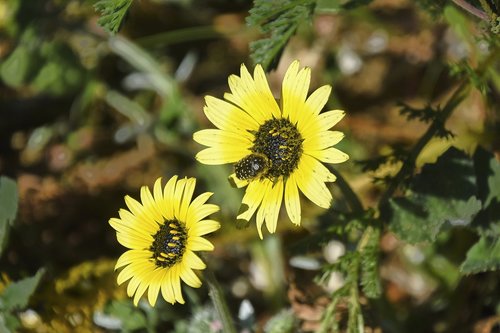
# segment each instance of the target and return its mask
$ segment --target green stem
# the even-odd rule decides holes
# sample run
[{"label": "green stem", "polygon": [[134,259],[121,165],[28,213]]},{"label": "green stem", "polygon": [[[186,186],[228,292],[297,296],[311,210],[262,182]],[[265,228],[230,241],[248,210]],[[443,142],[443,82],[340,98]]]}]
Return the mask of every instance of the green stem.
[{"label": "green stem", "polygon": [[345,179],[337,170],[333,168],[329,165],[327,165],[328,169],[337,177],[336,182],[343,194],[350,207],[352,212],[357,213],[363,212],[364,208],[359,198]]},{"label": "green stem", "polygon": [[490,6],[487,1],[483,0],[479,0],[481,6],[485,12],[489,17],[491,19],[496,18],[496,15],[492,10]]},{"label": "green stem", "polygon": [[209,287],[209,295],[219,316],[223,326],[223,333],[237,333],[227,304],[221,287],[216,278],[214,273],[208,268],[205,271],[205,277]]},{"label": "green stem", "polygon": [[198,40],[208,39],[215,38],[219,38],[223,35],[211,26],[199,26],[195,27],[192,27],[174,30],[160,33],[140,38],[135,42],[144,47],[161,47],[174,44],[190,42]]},{"label": "green stem", "polygon": [[405,178],[411,174],[415,169],[417,157],[418,157],[422,150],[435,135],[452,113],[457,105],[459,104],[463,97],[463,91],[467,86],[465,80],[455,91],[445,106],[440,113],[438,117],[430,126],[425,133],[415,145],[408,156],[404,161],[403,165],[382,196],[379,203],[379,208],[386,204],[401,184]]},{"label": "green stem", "polygon": [[322,320],[320,328],[315,332],[318,333],[328,333],[330,329],[333,329],[333,333],[338,331],[338,325],[336,322],[334,317],[335,311],[340,299],[340,297],[337,297],[333,299],[325,310],[325,315],[323,319]]},{"label": "green stem", "polygon": [[455,4],[471,14],[485,21],[489,21],[490,18],[489,18],[488,14],[473,6],[464,0],[452,0]]}]

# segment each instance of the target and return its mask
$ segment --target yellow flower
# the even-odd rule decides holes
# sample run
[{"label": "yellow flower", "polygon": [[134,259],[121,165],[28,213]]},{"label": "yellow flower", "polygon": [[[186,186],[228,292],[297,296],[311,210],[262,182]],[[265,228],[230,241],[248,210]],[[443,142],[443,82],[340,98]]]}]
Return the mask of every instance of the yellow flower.
[{"label": "yellow flower", "polygon": [[228,80],[231,93],[226,93],[223,100],[209,96],[206,97],[205,115],[219,129],[206,129],[194,133],[194,141],[209,147],[197,153],[196,159],[202,163],[214,165],[229,163],[234,164],[234,172],[229,178],[239,187],[247,186],[242,203],[242,212],[237,218],[249,221],[256,211],[256,223],[260,238],[264,221],[270,234],[275,232],[279,213],[283,199],[290,220],[298,226],[301,221],[301,212],[299,190],[309,199],[317,205],[324,208],[331,207],[332,196],[324,182],[334,182],[336,178],[322,163],[340,163],[349,159],[348,155],[333,147],[344,137],[342,132],[328,130],[343,118],[344,112],[337,109],[321,113],[331,92],[331,87],[327,85],[320,87],[308,97],[310,78],[310,68],[299,69],[299,61],[294,61],[288,68],[282,85],[281,106],[279,106],[272,94],[262,67],[257,65],[252,76],[244,65],[241,66],[241,76],[231,75]]},{"label": "yellow flower", "polygon": [[161,177],[154,183],[153,194],[145,185],[141,189],[141,203],[128,196],[124,198],[129,210],[123,209],[119,211],[120,218],[110,218],[109,223],[117,232],[117,240],[124,246],[130,249],[120,256],[116,264],[115,269],[124,267],[117,277],[117,283],[121,284],[128,280],[127,294],[131,298],[133,294],[135,306],[148,288],[148,301],[153,307],[160,292],[166,301],[173,304],[177,302],[184,303],[181,288],[181,279],[190,286],[196,288],[201,287],[201,281],[192,269],[202,270],[206,267],[202,260],[193,251],[213,251],[213,244],[201,237],[220,228],[220,224],[212,220],[203,220],[209,215],[219,210],[219,206],[205,203],[213,193],[205,192],[191,201],[196,182],[194,178],[176,180],[178,176],[173,176],[162,189]]}]

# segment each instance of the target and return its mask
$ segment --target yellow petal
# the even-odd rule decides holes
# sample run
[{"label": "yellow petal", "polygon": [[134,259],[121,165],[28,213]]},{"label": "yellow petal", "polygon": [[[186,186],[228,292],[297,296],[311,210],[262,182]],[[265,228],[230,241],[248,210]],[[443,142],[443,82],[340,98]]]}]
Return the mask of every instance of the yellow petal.
[{"label": "yellow petal", "polygon": [[158,224],[153,221],[153,223],[144,219],[145,218],[140,218],[134,215],[126,209],[119,209],[119,213],[122,224],[129,226],[131,228],[141,230],[151,235],[155,234],[158,229]]},{"label": "yellow petal", "polygon": [[241,133],[236,133],[222,130],[214,129],[205,129],[194,133],[193,136],[194,141],[206,146],[211,147],[237,146],[246,149],[250,148],[252,144],[252,140],[253,136],[249,132]]},{"label": "yellow petal", "polygon": [[115,266],[115,269],[117,269],[124,266],[134,262],[142,260],[146,260],[150,258],[152,254],[149,250],[128,250],[119,257]]},{"label": "yellow petal", "polygon": [[256,89],[259,93],[259,95],[262,99],[262,103],[271,113],[274,118],[279,118],[281,115],[281,111],[271,91],[264,71],[261,65],[258,63],[254,69],[254,77],[255,81]]},{"label": "yellow petal", "polygon": [[151,235],[137,225],[130,225],[124,224],[122,220],[115,218],[110,218],[109,223],[117,232],[122,233],[126,235],[130,235],[138,239],[144,240],[146,242],[152,242],[153,239]]},{"label": "yellow petal", "polygon": [[301,210],[299,193],[294,174],[291,174],[287,180],[285,186],[285,206],[289,217],[292,222],[296,225],[300,225],[301,219]]},{"label": "yellow petal", "polygon": [[146,211],[142,205],[139,202],[127,195],[125,199],[126,204],[132,213],[141,224],[143,224],[148,230],[157,229],[157,224],[154,219],[149,217]]},{"label": "yellow petal", "polygon": [[180,214],[181,202],[184,190],[187,180],[186,176],[185,178],[179,179],[177,182],[172,200],[173,200],[173,210],[174,218],[178,219],[180,218]]},{"label": "yellow petal", "polygon": [[177,264],[172,267],[171,268],[172,274],[171,279],[171,283],[173,288],[175,300],[181,304],[184,304],[185,302],[183,298],[181,287],[180,274],[180,264]]},{"label": "yellow petal", "polygon": [[161,216],[165,217],[165,216],[167,209],[163,196],[162,179],[160,176],[155,182],[153,189],[154,199],[159,211],[161,214]]},{"label": "yellow petal", "polygon": [[197,211],[201,209],[207,200],[211,197],[213,193],[209,192],[205,192],[194,199],[189,206],[186,218],[186,227],[189,229],[200,220],[195,219],[198,215],[197,216]]},{"label": "yellow petal", "polygon": [[186,183],[183,194],[180,206],[179,219],[181,221],[186,222],[187,214],[189,206],[191,202],[195,187],[196,183],[196,179],[194,178],[189,178]]},{"label": "yellow petal", "polygon": [[172,284],[172,280],[171,275],[172,277],[172,272],[169,270],[165,270],[161,285],[161,289],[162,295],[166,302],[173,304],[175,303],[175,298]]},{"label": "yellow petal", "polygon": [[326,182],[332,182],[336,180],[336,176],[329,171],[324,165],[315,158],[304,153],[301,157],[300,166],[303,170],[308,170],[316,180]]},{"label": "yellow petal", "polygon": [[191,236],[193,237],[189,237],[187,246],[190,250],[195,251],[213,251],[214,247],[214,245],[209,241],[202,237],[196,236]]},{"label": "yellow petal", "polygon": [[318,115],[322,110],[326,104],[329,98],[332,88],[330,85],[324,85],[317,89],[307,98],[306,103],[306,104],[308,108],[314,115]]},{"label": "yellow petal", "polygon": [[241,65],[241,77],[233,75],[229,77],[228,81],[231,92],[224,95],[225,99],[235,104],[250,115],[258,124],[262,124],[265,120],[270,119],[274,116],[279,116],[280,114],[279,108],[267,84],[267,81],[262,69],[256,69],[257,81],[256,83],[245,66]]},{"label": "yellow petal", "polygon": [[258,232],[260,238],[263,239],[262,230],[262,226],[264,222],[268,208],[269,202],[269,200],[265,200],[268,198],[268,194],[271,189],[272,183],[270,180],[264,178],[263,183],[264,188],[263,193],[263,197],[262,202],[257,212],[256,219],[256,225]]},{"label": "yellow petal", "polygon": [[284,185],[282,179],[280,179],[269,189],[267,197],[263,199],[268,202],[267,206],[267,210],[265,214],[265,218],[266,226],[269,232],[272,233],[276,232],[278,218],[280,210],[283,197]]},{"label": "yellow petal", "polygon": [[218,206],[214,204],[205,204],[200,207],[199,207],[195,210],[190,211],[188,214],[187,220],[190,221],[200,221],[207,216],[216,212],[219,211],[219,206]]},{"label": "yellow petal", "polygon": [[320,132],[313,136],[306,137],[303,142],[303,147],[304,151],[317,150],[321,150],[335,145],[343,139],[344,135],[341,131],[324,131]]},{"label": "yellow petal", "polygon": [[251,153],[248,148],[232,146],[228,146],[222,147],[223,146],[213,147],[207,148],[197,153],[196,158],[199,162],[204,164],[211,165],[217,165],[221,164],[234,163],[240,160],[244,157]]},{"label": "yellow petal", "polygon": [[298,61],[294,61],[290,66],[285,75],[282,86],[282,103],[283,117],[290,119],[293,124],[297,124],[298,120],[304,114],[299,111],[303,111],[309,87],[311,73],[310,68],[306,67],[298,71],[299,65]]},{"label": "yellow petal", "polygon": [[189,230],[188,231],[188,235],[198,236],[202,236],[215,231],[219,229],[220,227],[221,226],[219,222],[212,220],[203,220],[201,221],[193,224]]},{"label": "yellow petal", "polygon": [[246,206],[248,208],[237,216],[238,219],[243,219],[249,221],[261,203],[263,199],[266,190],[267,182],[259,180],[251,181],[246,189],[245,194],[242,200],[242,206]]},{"label": "yellow petal", "polygon": [[181,270],[180,275],[181,279],[188,285],[194,288],[199,288],[202,284],[201,280],[198,277],[189,266],[183,266]]},{"label": "yellow petal", "polygon": [[119,243],[124,246],[130,249],[138,250],[142,250],[147,248],[151,245],[151,241],[147,240],[142,237],[138,237],[130,233],[124,233],[118,232],[116,236]]},{"label": "yellow petal", "polygon": [[195,269],[202,270],[206,268],[206,266],[204,262],[192,251],[188,249],[186,249],[186,250],[183,257],[183,262],[187,265],[193,269]]},{"label": "yellow petal", "polygon": [[258,130],[259,124],[253,117],[236,106],[223,100],[210,96],[206,96],[205,101],[206,105],[203,110],[208,119],[218,128],[227,131],[243,135],[241,136],[250,135],[247,130]]},{"label": "yellow petal", "polygon": [[136,307],[140,299],[143,295],[146,290],[150,284],[151,276],[152,272],[146,276],[145,277],[143,281],[141,281],[134,295],[133,302]]},{"label": "yellow petal", "polygon": [[341,163],[347,161],[349,158],[349,156],[343,152],[335,148],[331,147],[323,150],[313,151],[307,151],[307,154],[314,157],[323,162],[332,164]]},{"label": "yellow petal", "polygon": [[175,201],[174,198],[178,175],[175,175],[168,181],[164,188],[163,198],[164,198],[165,211],[163,215],[164,215],[165,219],[170,220],[174,218],[174,205]]},{"label": "yellow petal", "polygon": [[249,180],[241,180],[237,177],[236,177],[235,173],[232,173],[228,178],[228,180],[232,187],[241,188],[246,186],[249,184]]},{"label": "yellow petal", "polygon": [[164,269],[162,268],[157,268],[153,273],[152,277],[149,284],[148,291],[148,298],[149,304],[153,307],[155,306],[160,290],[161,285],[161,281],[160,277],[163,273]]},{"label": "yellow petal", "polygon": [[335,125],[345,116],[345,112],[341,110],[333,110],[321,113],[317,116],[313,116],[306,118],[298,124],[298,128],[300,132],[303,136],[305,138],[312,136],[320,132],[326,131],[330,129]]},{"label": "yellow petal", "polygon": [[155,201],[148,187],[147,186],[143,186],[142,185],[140,194],[144,209],[143,208],[143,212],[148,219],[151,220],[155,221],[160,224],[163,220],[160,208],[157,206]]},{"label": "yellow petal", "polygon": [[331,204],[332,197],[330,192],[322,181],[317,180],[312,172],[300,165],[295,173],[298,186],[305,196],[317,205],[323,208],[329,208]]}]

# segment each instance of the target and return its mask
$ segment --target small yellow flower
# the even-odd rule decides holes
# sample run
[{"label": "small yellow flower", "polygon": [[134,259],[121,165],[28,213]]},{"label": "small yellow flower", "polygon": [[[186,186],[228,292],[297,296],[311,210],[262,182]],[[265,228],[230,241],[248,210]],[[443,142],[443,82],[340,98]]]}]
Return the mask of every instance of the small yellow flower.
[{"label": "small yellow flower", "polygon": [[202,270],[206,267],[202,260],[193,251],[211,251],[214,247],[210,242],[202,237],[220,228],[220,224],[212,220],[203,220],[209,215],[219,210],[219,206],[205,203],[213,193],[205,192],[191,201],[195,187],[196,180],[192,178],[179,180],[174,175],[162,189],[161,177],[154,183],[153,194],[145,185],[141,189],[141,203],[128,196],[124,198],[129,210],[123,209],[119,211],[120,218],[110,218],[109,223],[117,232],[117,240],[124,246],[130,249],[120,256],[114,269],[123,268],[116,279],[120,285],[129,279],[127,293],[130,298],[134,294],[134,304],[137,305],[139,300],[148,288],[148,301],[153,307],[160,292],[166,301],[173,304],[177,302],[184,303],[181,288],[181,279],[190,286],[196,288],[201,287],[201,281],[192,269]]},{"label": "small yellow flower", "polygon": [[298,226],[301,221],[301,212],[299,190],[309,199],[317,205],[324,208],[331,207],[332,196],[324,182],[335,182],[336,178],[322,163],[340,163],[349,159],[348,155],[333,147],[344,137],[342,132],[329,130],[343,118],[344,112],[340,110],[333,110],[321,113],[330,95],[331,87],[327,85],[320,87],[307,97],[310,81],[310,68],[299,69],[299,61],[294,61],[289,67],[283,80],[280,106],[272,95],[264,72],[261,66],[257,65],[252,76],[243,64],[240,76],[232,75],[228,79],[231,92],[224,95],[224,101],[207,95],[204,110],[206,116],[217,128],[198,131],[194,135],[195,141],[208,147],[198,153],[196,157],[201,163],[214,165],[230,163],[234,164],[234,172],[229,178],[239,187],[247,186],[242,203],[243,212],[237,218],[249,221],[256,212],[256,223],[259,235],[262,239],[261,227],[265,221],[269,233],[275,233],[279,212],[284,198],[286,210],[291,221]]}]

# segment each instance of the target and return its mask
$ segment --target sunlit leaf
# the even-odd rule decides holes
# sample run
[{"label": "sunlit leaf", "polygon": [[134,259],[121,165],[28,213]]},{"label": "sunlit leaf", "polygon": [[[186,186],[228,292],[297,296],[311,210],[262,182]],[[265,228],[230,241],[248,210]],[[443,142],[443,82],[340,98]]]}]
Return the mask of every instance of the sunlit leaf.
[{"label": "sunlit leaf", "polygon": [[250,44],[251,53],[251,57],[255,64],[261,64],[265,70],[270,70],[276,67],[277,63],[282,52],[288,41],[293,35],[301,23],[309,20],[313,12],[315,1],[293,0],[277,0],[273,1],[265,0],[254,0],[254,6],[250,11],[250,16],[246,18],[248,26],[258,27],[262,33],[270,35],[269,37],[255,41]]},{"label": "sunlit leaf", "polygon": [[492,270],[496,270],[500,268],[500,238],[481,237],[477,243],[470,248],[465,259],[460,268],[462,273],[468,274]]},{"label": "sunlit leaf", "polygon": [[12,333],[16,332],[19,327],[21,323],[20,322],[16,316],[10,313],[6,312],[0,312],[0,332],[5,333]]},{"label": "sunlit leaf", "polygon": [[2,176],[0,179],[0,256],[2,253],[2,251],[6,244],[9,229],[13,224],[17,213],[18,203],[18,191],[16,182],[6,177]]},{"label": "sunlit leaf", "polygon": [[481,201],[474,195],[477,191],[474,166],[471,158],[455,148],[451,148],[441,156],[435,164],[426,165],[412,183],[411,192],[407,197],[390,199],[390,218],[392,231],[396,233],[400,239],[413,243],[434,241],[437,235],[447,221],[451,225],[468,226],[482,207]]},{"label": "sunlit leaf", "polygon": [[21,86],[26,80],[29,73],[31,57],[28,48],[23,45],[19,45],[9,56],[3,63],[0,69],[0,77],[8,86],[16,88]]},{"label": "sunlit leaf", "polygon": [[12,283],[8,285],[0,296],[0,309],[9,310],[22,309],[26,307],[28,303],[30,297],[33,293],[38,285],[39,282],[44,273],[44,269],[40,269],[34,276],[23,279]]},{"label": "sunlit leaf", "polygon": [[121,320],[121,325],[122,329],[129,331],[135,330],[147,327],[148,325],[146,317],[142,311],[136,307],[133,306],[130,302],[120,301],[113,301],[107,310],[107,313]]},{"label": "sunlit leaf", "polygon": [[120,28],[126,16],[128,9],[134,0],[100,0],[94,4],[94,8],[100,12],[101,16],[98,21],[98,24],[108,31],[112,33],[116,33]]}]

